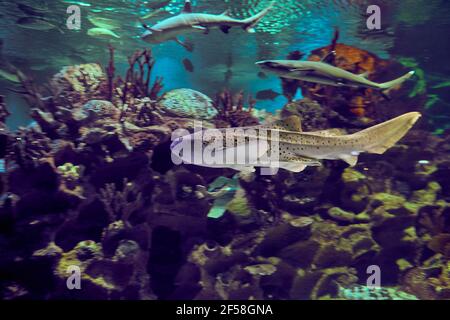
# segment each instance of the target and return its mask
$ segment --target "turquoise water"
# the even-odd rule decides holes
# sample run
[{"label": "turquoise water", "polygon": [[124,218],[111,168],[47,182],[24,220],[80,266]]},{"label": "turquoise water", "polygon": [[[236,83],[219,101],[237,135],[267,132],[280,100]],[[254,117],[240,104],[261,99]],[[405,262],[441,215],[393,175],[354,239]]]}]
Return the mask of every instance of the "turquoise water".
[{"label": "turquoise water", "polygon": [[[112,44],[117,50],[118,71],[125,71],[127,58],[135,49],[151,47],[157,60],[153,75],[164,76],[166,90],[187,87],[212,95],[226,86],[233,91],[243,90],[254,95],[260,90],[271,89],[281,93],[280,81],[274,76],[262,79],[257,76],[259,71],[254,62],[263,59],[284,58],[290,51],[299,50],[307,56],[312,49],[328,45],[332,39],[335,26],[340,30],[339,42],[359,47],[385,58],[407,57],[413,59],[424,70],[427,83],[430,87],[446,80],[450,71],[448,60],[449,42],[444,40],[450,29],[448,18],[450,10],[447,2],[438,0],[426,1],[414,0],[394,2],[388,1],[361,1],[339,0],[335,1],[313,0],[298,1],[278,0],[274,11],[261,21],[257,28],[257,33],[249,35],[238,28],[232,30],[228,35],[216,30],[207,35],[197,34],[185,36],[187,40],[194,44],[195,50],[190,54],[174,41],[156,45],[149,45],[141,40],[140,36],[144,31],[138,18],[157,11],[143,1],[78,2],[81,12],[81,30],[68,30],[65,26],[68,15],[65,11],[70,4],[76,4],[76,1],[17,1],[1,3],[0,37],[3,41],[3,58],[38,80],[45,81],[64,66],[87,62],[107,63],[107,44]],[[229,8],[232,16],[245,17],[262,9],[270,2],[265,0],[241,1],[197,1],[193,1],[194,11],[219,14]],[[46,31],[20,28],[15,22],[26,14],[17,7],[18,3],[28,4],[44,10],[45,18],[61,28],[63,33],[55,29]],[[93,18],[109,18],[118,26],[114,30],[120,38],[116,39],[100,39],[88,36],[86,31],[95,26],[89,21]],[[5,89],[12,85],[0,77],[2,94],[6,94],[16,107],[13,117],[8,122],[14,127],[29,121],[22,111],[25,107],[19,98],[15,98]],[[378,4],[381,9],[382,30],[376,33],[367,31],[365,10],[369,4]],[[163,11],[144,22],[150,25],[179,12],[183,5],[183,0],[175,0],[159,10]],[[273,111],[280,108],[286,101],[280,96],[273,101],[259,101],[257,107]],[[186,72],[182,62],[186,57],[194,64],[194,72]],[[444,95],[442,103],[448,103],[448,97]],[[433,116],[449,117],[447,113]]]}]

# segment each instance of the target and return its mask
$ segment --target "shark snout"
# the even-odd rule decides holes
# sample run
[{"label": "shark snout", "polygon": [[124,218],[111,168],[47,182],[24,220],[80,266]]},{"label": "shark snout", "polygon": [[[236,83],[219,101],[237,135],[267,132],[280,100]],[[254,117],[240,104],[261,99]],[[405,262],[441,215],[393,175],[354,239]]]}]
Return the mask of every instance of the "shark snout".
[{"label": "shark snout", "polygon": [[277,74],[281,75],[286,73],[290,71],[290,67],[282,61],[276,60],[265,60],[254,63],[264,70]]},{"label": "shark snout", "polygon": [[264,61],[259,61],[255,63],[257,65],[261,67],[272,65],[272,61],[268,60],[262,60]]},{"label": "shark snout", "polygon": [[279,65],[275,62],[270,60],[262,60],[264,61],[259,61],[255,63],[258,66],[263,69],[268,70],[273,70],[277,68],[278,66]]}]

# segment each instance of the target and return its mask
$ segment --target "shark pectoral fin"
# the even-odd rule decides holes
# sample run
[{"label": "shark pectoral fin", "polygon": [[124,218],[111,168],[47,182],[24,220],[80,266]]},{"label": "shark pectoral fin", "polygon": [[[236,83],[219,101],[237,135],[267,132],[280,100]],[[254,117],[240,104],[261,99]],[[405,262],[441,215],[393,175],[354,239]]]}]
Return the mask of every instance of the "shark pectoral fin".
[{"label": "shark pectoral fin", "polygon": [[189,44],[180,40],[181,39],[176,38],[172,39],[175,41],[186,49],[187,51],[191,52],[195,49],[194,48],[193,44]]},{"label": "shark pectoral fin", "polygon": [[356,165],[358,160],[358,156],[356,155],[350,155],[346,154],[348,155],[341,155],[340,158],[341,159],[347,163],[352,167]]},{"label": "shark pectoral fin", "polygon": [[255,172],[255,168],[253,166],[235,165],[231,165],[227,167],[241,172],[250,173]]},{"label": "shark pectoral fin", "polygon": [[199,30],[204,32],[204,34],[208,34],[209,32],[209,28],[208,28],[204,26],[196,25],[197,26],[192,26],[193,29]]},{"label": "shark pectoral fin", "polygon": [[290,163],[303,165],[310,166],[321,166],[322,164],[319,160],[299,155],[292,154],[283,158],[283,159],[286,163]]},{"label": "shark pectoral fin", "polygon": [[186,0],[183,8],[182,13],[192,13],[192,5],[190,0]]},{"label": "shark pectoral fin", "polygon": [[245,166],[251,166],[258,163],[258,159],[267,153],[269,149],[269,144],[267,141],[259,139],[261,140],[255,140],[248,143],[244,143],[240,144],[235,147],[231,147],[222,149],[225,154],[226,161],[232,157],[233,161],[230,165]]},{"label": "shark pectoral fin", "polygon": [[228,34],[230,29],[231,29],[231,27],[226,25],[222,25],[221,27],[220,25],[220,29],[223,33]]}]

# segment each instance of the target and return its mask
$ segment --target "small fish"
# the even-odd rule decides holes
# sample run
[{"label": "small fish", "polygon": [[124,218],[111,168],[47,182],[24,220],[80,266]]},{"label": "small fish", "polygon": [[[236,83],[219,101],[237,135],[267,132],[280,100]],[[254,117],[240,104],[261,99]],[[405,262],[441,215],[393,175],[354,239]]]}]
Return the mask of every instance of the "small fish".
[{"label": "small fish", "polygon": [[87,34],[92,37],[103,39],[109,39],[114,38],[118,39],[121,37],[114,32],[108,29],[102,28],[92,28],[88,30]]},{"label": "small fish", "polygon": [[24,18],[19,18],[16,22],[17,25],[23,28],[41,31],[46,31],[56,29],[62,33],[64,34],[64,31],[60,28],[51,22],[41,18],[33,17],[22,17]]},{"label": "small fish", "polygon": [[262,90],[257,92],[256,97],[257,100],[275,100],[278,96],[282,95],[276,92],[271,89],[266,89],[268,90]]},{"label": "small fish", "polygon": [[443,88],[450,87],[450,81],[446,81],[444,82],[443,82],[433,86],[432,88],[435,89],[439,89]]},{"label": "small fish", "polygon": [[142,20],[145,20],[153,18],[163,14],[168,14],[168,12],[162,9],[158,9],[158,10],[153,11],[139,18]]},{"label": "small fish", "polygon": [[145,4],[146,7],[150,9],[155,10],[160,9],[167,6],[169,3],[170,5],[171,0],[159,0],[155,1],[150,1],[149,3]]},{"label": "small fish", "polygon": [[194,67],[193,63],[188,59],[186,57],[182,62],[186,71],[190,72],[194,72]]},{"label": "small fish", "polygon": [[89,15],[87,19],[94,25],[99,28],[102,28],[110,30],[118,29],[120,27],[120,23],[114,20],[107,18],[90,15]]},{"label": "small fish", "polygon": [[[274,73],[283,78],[293,79],[334,86],[361,87],[378,89],[383,90],[389,89],[401,84],[405,81],[413,76],[415,72],[411,71],[397,79],[383,83],[376,83],[371,81],[366,78],[366,74],[357,75],[323,62],[309,61],[283,60],[266,60],[255,63],[265,70]],[[329,57],[328,56],[324,58],[324,60]]]},{"label": "small fish", "polygon": [[0,66],[0,78],[2,78],[10,82],[15,83],[20,83],[20,80],[17,74],[3,66]]},{"label": "small fish", "polygon": [[[255,167],[274,169],[282,168],[294,172],[301,172],[308,166],[320,166],[323,159],[332,160],[343,160],[351,166],[355,166],[358,160],[358,155],[363,152],[382,154],[404,137],[421,116],[419,112],[411,112],[352,134],[343,134],[341,130],[332,129],[310,132],[303,132],[300,117],[294,116],[267,125],[239,128],[227,128],[203,131],[198,131],[174,139],[171,145],[172,160],[179,164],[184,163],[207,167],[224,168],[230,168],[241,171],[253,172]],[[240,162],[236,161],[235,156],[241,157]]]},{"label": "small fish", "polygon": [[26,4],[20,3],[18,3],[17,6],[21,11],[28,15],[41,17],[48,13],[48,9],[44,8],[33,7]]},{"label": "small fish", "polygon": [[266,73],[265,73],[261,71],[260,72],[259,71],[257,75],[258,77],[258,78],[262,79],[266,79],[267,77]]},{"label": "small fish", "polygon": [[217,27],[221,29],[224,33],[228,33],[233,26],[240,27],[250,33],[254,33],[255,31],[254,27],[264,18],[272,8],[274,3],[273,2],[265,9],[251,17],[241,20],[232,18],[228,16],[228,12],[218,15],[199,13],[193,13],[192,10],[191,1],[187,0],[181,13],[173,17],[168,18],[151,27],[144,25],[147,30],[141,37],[146,42],[154,44],[162,43],[166,41],[173,40],[184,46],[184,42],[180,41],[179,36],[191,32],[198,31],[208,35],[210,28]]}]

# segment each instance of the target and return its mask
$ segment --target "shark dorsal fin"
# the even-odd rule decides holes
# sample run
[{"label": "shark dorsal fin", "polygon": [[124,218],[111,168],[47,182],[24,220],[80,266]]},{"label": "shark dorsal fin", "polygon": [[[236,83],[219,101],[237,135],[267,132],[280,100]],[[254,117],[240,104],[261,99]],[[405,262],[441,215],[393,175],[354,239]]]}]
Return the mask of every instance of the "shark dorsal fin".
[{"label": "shark dorsal fin", "polygon": [[230,14],[230,9],[225,10],[221,15],[224,16],[229,16]]},{"label": "shark dorsal fin", "polygon": [[183,8],[182,13],[192,13],[192,5],[190,0],[186,0]]},{"label": "shark dorsal fin", "polygon": [[302,130],[300,117],[293,115],[282,120],[278,120],[267,125],[264,125],[264,127],[272,129],[277,129],[281,130],[294,131],[301,132]]},{"label": "shark dorsal fin", "polygon": [[281,121],[285,124],[286,128],[290,130],[291,131],[296,131],[301,132],[302,130],[301,122],[300,117],[293,115]]}]

